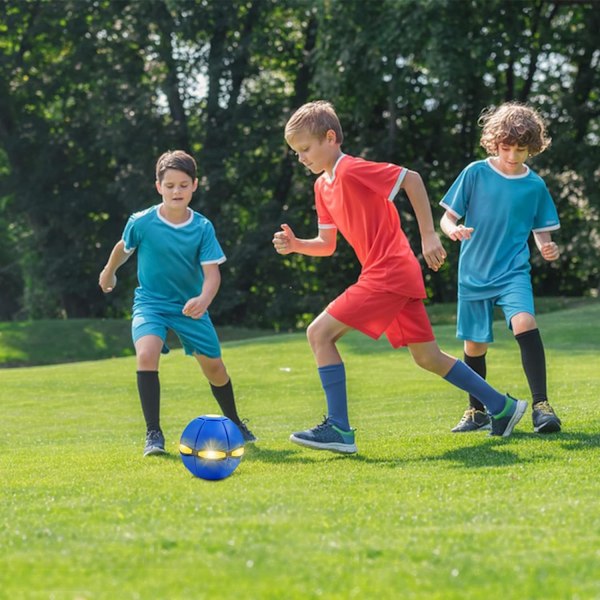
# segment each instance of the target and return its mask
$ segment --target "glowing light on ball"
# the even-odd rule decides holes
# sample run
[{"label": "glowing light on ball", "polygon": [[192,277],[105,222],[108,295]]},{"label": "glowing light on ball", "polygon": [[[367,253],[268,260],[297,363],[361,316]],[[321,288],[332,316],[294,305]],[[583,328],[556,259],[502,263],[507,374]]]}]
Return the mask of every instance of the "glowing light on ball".
[{"label": "glowing light on ball", "polygon": [[182,434],[179,447],[181,457],[184,465],[194,476],[209,480],[216,480],[223,479],[232,474],[239,465],[244,453],[244,441],[240,430],[231,420],[223,416],[213,415],[205,415],[196,418],[187,425]]}]

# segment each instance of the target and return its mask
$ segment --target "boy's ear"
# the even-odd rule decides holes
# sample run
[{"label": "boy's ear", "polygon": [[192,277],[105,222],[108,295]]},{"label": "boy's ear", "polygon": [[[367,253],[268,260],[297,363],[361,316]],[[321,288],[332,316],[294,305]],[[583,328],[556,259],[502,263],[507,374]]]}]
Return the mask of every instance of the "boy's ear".
[{"label": "boy's ear", "polygon": [[155,181],[155,185],[157,192],[161,195],[162,195],[161,182],[158,180]]},{"label": "boy's ear", "polygon": [[326,132],[326,139],[328,143],[336,143],[337,141],[337,136],[334,130],[330,129]]},{"label": "boy's ear", "polygon": [[196,178],[193,183],[192,192],[195,192],[197,190],[199,181],[198,178]]}]

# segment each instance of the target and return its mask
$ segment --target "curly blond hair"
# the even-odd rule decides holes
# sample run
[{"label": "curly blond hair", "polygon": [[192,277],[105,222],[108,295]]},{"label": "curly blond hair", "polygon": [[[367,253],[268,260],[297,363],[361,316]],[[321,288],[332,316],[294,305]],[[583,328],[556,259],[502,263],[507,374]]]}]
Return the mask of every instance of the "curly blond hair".
[{"label": "curly blond hair", "polygon": [[343,144],[343,131],[338,117],[333,106],[330,102],[320,100],[307,103],[296,110],[286,124],[284,135],[287,141],[300,131],[305,130],[320,140],[326,137],[327,131],[331,130],[335,131],[337,143]]},{"label": "curly blond hair", "polygon": [[544,151],[551,144],[551,138],[547,136],[545,124],[541,117],[533,108],[517,102],[508,102],[496,107],[490,107],[482,111],[477,124],[483,128],[480,144],[489,155],[497,155],[499,144],[526,146],[531,157]]}]

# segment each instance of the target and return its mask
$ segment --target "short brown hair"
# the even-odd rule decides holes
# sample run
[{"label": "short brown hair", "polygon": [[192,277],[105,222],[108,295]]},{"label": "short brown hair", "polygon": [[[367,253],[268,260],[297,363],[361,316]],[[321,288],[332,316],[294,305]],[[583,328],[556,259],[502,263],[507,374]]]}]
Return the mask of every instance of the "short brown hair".
[{"label": "short brown hair", "polygon": [[541,153],[550,145],[551,139],[547,136],[545,125],[541,117],[533,108],[517,102],[507,102],[496,108],[490,107],[483,110],[477,124],[483,127],[480,145],[491,155],[496,155],[498,151],[498,145],[502,143],[511,145],[526,146],[531,156]]},{"label": "short brown hair", "polygon": [[331,130],[335,131],[337,143],[341,144],[343,141],[343,131],[338,117],[333,106],[330,102],[320,100],[307,103],[296,110],[285,126],[285,138],[287,139],[293,136],[301,130],[306,130],[312,135],[321,140],[325,138],[327,131]]},{"label": "short brown hair", "polygon": [[173,169],[181,171],[190,176],[195,181],[197,177],[197,166],[195,160],[192,156],[181,150],[175,150],[163,153],[158,159],[156,165],[156,177],[157,181],[162,182],[165,172],[169,169]]}]

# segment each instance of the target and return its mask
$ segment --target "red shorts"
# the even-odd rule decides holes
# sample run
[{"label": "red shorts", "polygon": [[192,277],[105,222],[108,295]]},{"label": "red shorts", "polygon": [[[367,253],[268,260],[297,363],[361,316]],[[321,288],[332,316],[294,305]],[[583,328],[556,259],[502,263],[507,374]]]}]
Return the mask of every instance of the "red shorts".
[{"label": "red shorts", "polygon": [[359,282],[350,287],[327,306],[326,312],[334,318],[348,326],[361,332],[372,338],[378,339],[384,332],[393,348],[398,348],[409,344],[434,341],[435,337],[422,300],[387,292],[375,291],[363,283]]}]

